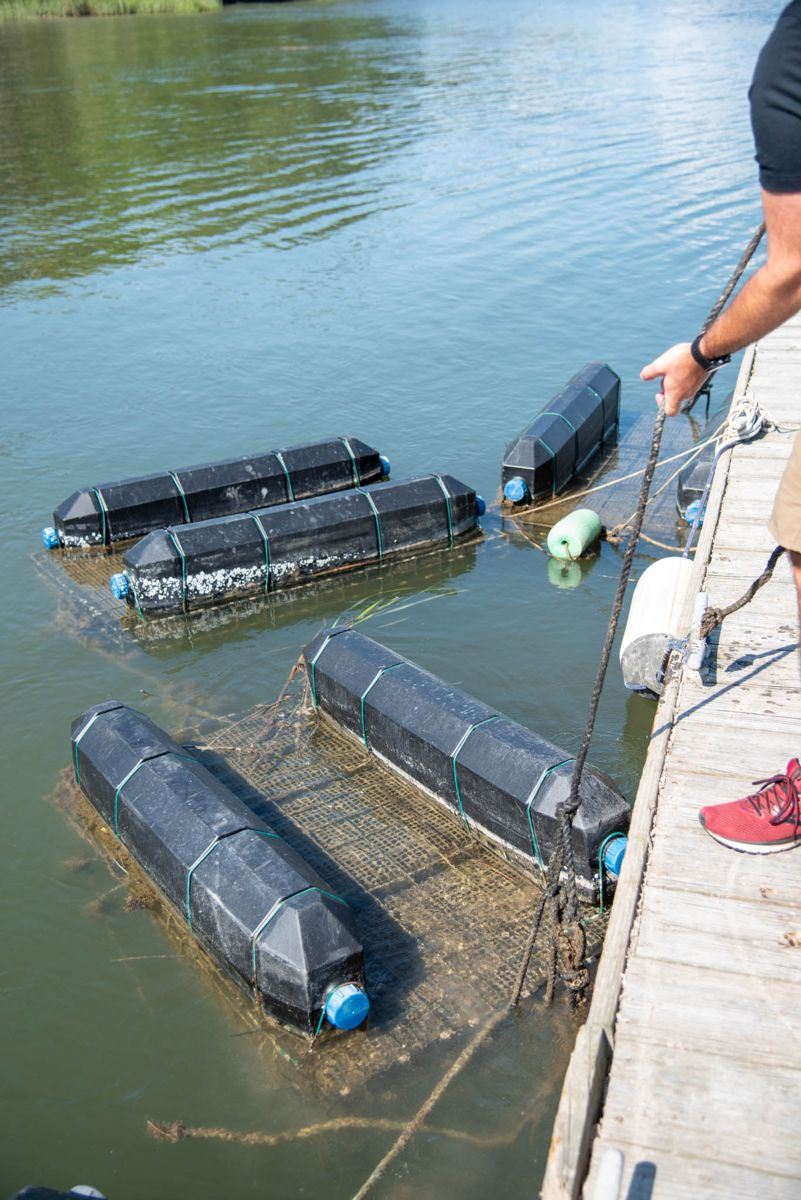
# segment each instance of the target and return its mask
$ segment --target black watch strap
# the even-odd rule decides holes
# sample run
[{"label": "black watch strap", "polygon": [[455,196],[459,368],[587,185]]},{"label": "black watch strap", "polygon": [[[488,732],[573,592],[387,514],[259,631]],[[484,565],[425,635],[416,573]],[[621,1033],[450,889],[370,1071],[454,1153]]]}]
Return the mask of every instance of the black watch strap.
[{"label": "black watch strap", "polygon": [[709,358],[700,350],[700,343],[704,334],[700,333],[694,340],[691,345],[691,354],[694,359],[705,371],[709,372],[714,371],[729,363],[731,359],[731,355],[726,355],[716,358]]}]

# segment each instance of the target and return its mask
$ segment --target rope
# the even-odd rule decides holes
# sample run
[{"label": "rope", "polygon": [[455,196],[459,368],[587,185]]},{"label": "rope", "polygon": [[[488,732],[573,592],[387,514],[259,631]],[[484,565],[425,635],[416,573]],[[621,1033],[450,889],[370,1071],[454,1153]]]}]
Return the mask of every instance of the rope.
[{"label": "rope", "polygon": [[[579,791],[605,679],[656,466],[666,418],[664,406],[660,406],[655,420],[649,454],[642,478],[639,499],[626,549],[589,706],[585,729],[576,759],[568,801],[557,806],[556,815],[561,834],[548,869],[548,882],[538,903],[510,1001],[512,1008],[518,1004],[542,919],[547,909],[554,933],[551,945],[551,960],[553,967],[546,989],[546,1003],[550,1003],[557,970],[570,991],[571,1000],[574,1004],[582,995],[589,981],[589,972],[584,961],[586,934],[578,909],[575,867],[571,835],[573,818],[580,805]],[[703,331],[708,330],[726,303],[761,239],[765,229],[762,224],[751,239],[727,284],[704,323]],[[763,575],[769,578],[776,561],[770,561]],[[744,598],[734,607],[741,607],[753,593],[750,587]],[[777,559],[781,549],[777,548],[770,557]],[[756,592],[759,580],[751,586]]]},{"label": "rope", "polygon": [[765,569],[749,586],[744,594],[737,600],[725,608],[716,608],[708,607],[705,611],[700,624],[700,636],[705,639],[720,625],[726,617],[743,608],[752,600],[757,591],[761,589],[771,578],[779,559],[784,552],[784,547],[777,545],[770,554]]},{"label": "rope", "polygon": [[168,474],[175,485],[181,499],[186,523],[191,523],[191,517],[189,511],[187,499],[184,489],[176,472],[169,471]]},{"label": "rope", "polygon": [[498,719],[498,714],[494,714],[478,722],[471,724],[462,736],[451,754],[453,774],[457,804],[465,829],[469,832],[470,826],[463,806],[457,770],[457,764],[458,756],[469,738],[476,729]]}]

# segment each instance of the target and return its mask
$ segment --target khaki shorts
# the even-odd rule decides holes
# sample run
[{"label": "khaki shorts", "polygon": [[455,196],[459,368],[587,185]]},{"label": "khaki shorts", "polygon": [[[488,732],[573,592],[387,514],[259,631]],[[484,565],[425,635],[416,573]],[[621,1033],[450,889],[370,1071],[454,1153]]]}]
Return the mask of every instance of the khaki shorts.
[{"label": "khaki shorts", "polygon": [[778,543],[786,549],[801,553],[801,433],[796,439],[775,497],[773,509],[768,525],[769,530]]}]

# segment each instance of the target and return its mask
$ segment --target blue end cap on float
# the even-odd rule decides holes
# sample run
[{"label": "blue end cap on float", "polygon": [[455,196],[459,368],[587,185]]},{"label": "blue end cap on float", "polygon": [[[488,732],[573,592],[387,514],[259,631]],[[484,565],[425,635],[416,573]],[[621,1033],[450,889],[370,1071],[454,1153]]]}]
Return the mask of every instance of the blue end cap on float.
[{"label": "blue end cap on float", "polygon": [[[700,511],[700,500],[693,500],[687,507],[685,511],[685,520],[690,524],[694,524]],[[699,521],[699,525],[703,525],[703,520],[705,513],[701,512],[701,517]]]},{"label": "blue end cap on float", "polygon": [[475,500],[477,517],[482,517],[486,511],[486,503],[482,495],[476,494]]},{"label": "blue end cap on float", "polygon": [[328,996],[325,1003],[325,1014],[328,1020],[334,1027],[344,1030],[354,1030],[367,1018],[370,1006],[369,1000],[365,992],[359,987],[351,982],[337,986]]},{"label": "blue end cap on float", "polygon": [[520,477],[514,477],[508,481],[504,487],[503,492],[505,499],[513,503],[519,503],[525,500],[529,496],[529,492],[526,482]]},{"label": "blue end cap on float", "polygon": [[115,573],[110,578],[109,583],[110,589],[115,598],[121,600],[127,596],[129,589],[129,583],[127,577],[124,573]]},{"label": "blue end cap on float", "polygon": [[383,455],[379,455],[379,462],[384,476],[389,477],[391,472],[391,463],[389,459]]},{"label": "blue end cap on float", "polygon": [[54,527],[44,527],[41,531],[41,536],[43,544],[46,549],[51,549],[58,548],[60,544],[57,532]]},{"label": "blue end cap on float", "polygon": [[609,841],[604,850],[603,857],[604,866],[614,876],[619,876],[627,845],[627,837],[623,834]]}]

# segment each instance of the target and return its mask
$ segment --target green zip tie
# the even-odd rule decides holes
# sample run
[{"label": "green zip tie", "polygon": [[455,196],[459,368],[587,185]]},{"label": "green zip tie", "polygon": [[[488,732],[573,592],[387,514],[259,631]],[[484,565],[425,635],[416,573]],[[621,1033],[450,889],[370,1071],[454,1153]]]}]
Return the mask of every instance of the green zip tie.
[{"label": "green zip tie", "polygon": [[310,663],[310,679],[312,694],[312,702],[315,710],[318,706],[316,687],[316,665],[323,652],[331,640],[333,634],[326,634],[325,638]]},{"label": "green zip tie", "polygon": [[262,537],[264,543],[265,559],[265,593],[269,593],[270,567],[270,555],[269,540],[259,517],[253,513],[245,514],[254,521]]},{"label": "green zip tie", "polygon": [[197,759],[190,755],[177,754],[169,749],[139,760],[136,764],[128,773],[116,788],[114,800],[114,832],[119,838],[119,801],[122,790],[139,769],[148,762],[170,755],[180,759],[198,763]]},{"label": "green zip tie", "polygon": [[284,473],[287,490],[287,500],[292,502],[296,499],[290,475],[285,463],[282,452],[278,451],[274,451],[275,456]]},{"label": "green zip tie", "polygon": [[355,487],[361,487],[361,480],[357,461],[352,449],[348,438],[342,437],[339,440],[346,450],[351,460],[353,482]]},{"label": "green zip tie", "polygon": [[310,892],[317,892],[349,908],[348,903],[339,896],[320,887],[309,885],[275,901],[270,910],[259,923],[251,935],[252,961],[252,982],[254,990],[258,996],[256,955],[257,949],[257,941],[263,931],[286,903],[295,898]]},{"label": "green zip tie", "polygon": [[454,542],[454,534],[452,521],[451,502],[451,498],[440,476],[438,475],[432,475],[432,477],[437,483],[444,496],[446,503],[446,512],[448,525],[449,539],[449,547],[453,548]]},{"label": "green zip tie", "polygon": [[573,424],[564,414],[551,411],[539,413],[539,417],[551,416],[559,418],[565,422],[573,433],[574,437],[574,455],[576,464],[578,464],[579,456],[579,447],[578,432]]},{"label": "green zip tie", "polygon": [[541,774],[526,801],[526,809],[533,850],[540,870],[544,875],[544,867],[534,827],[532,812],[532,807],[542,785],[551,773],[575,759],[570,757],[545,769]]},{"label": "green zip tie", "polygon": [[598,856],[599,886],[599,910],[600,914],[604,914],[604,874],[603,853],[607,845],[612,841],[625,836],[619,831],[615,831],[604,838],[600,845]]},{"label": "green zip tie", "polygon": [[366,498],[373,514],[376,529],[378,560],[380,565],[383,560],[383,546],[379,514],[372,497],[365,489],[358,487],[355,490]]},{"label": "green zip tie", "polygon": [[552,495],[556,496],[556,457],[553,450],[547,444],[542,437],[537,437],[534,441],[539,441],[545,448],[551,457],[552,465]]},{"label": "green zip tie", "polygon": [[313,1043],[319,1035],[326,1015],[326,1006],[324,1002],[321,1010],[320,1015],[312,1040]]},{"label": "green zip tie", "polygon": [[74,769],[76,782],[81,785],[80,774],[78,760],[78,744],[95,722],[99,716],[106,712],[117,711],[119,706],[115,708],[101,710],[94,712],[85,725],[73,740],[74,762]]},{"label": "green zip tie", "polygon": [[[586,384],[587,388],[601,401],[603,422],[602,433],[602,445],[605,439],[606,423],[606,402],[604,396],[595,388],[591,384]],[[615,428],[617,428],[619,421],[619,415],[615,422]],[[606,363],[607,369],[611,370]]]},{"label": "green zip tie", "polygon": [[361,714],[361,722],[362,738],[366,749],[370,749],[366,734],[365,725],[365,700],[372,689],[384,674],[407,664],[404,662],[400,662],[380,668],[375,675],[360,698]]},{"label": "green zip tie", "polygon": [[183,612],[187,612],[187,580],[186,559],[184,551],[176,534],[171,528],[167,528],[166,533],[171,540],[180,557],[181,563],[182,587],[181,599]]},{"label": "green zip tie", "polygon": [[128,575],[126,571],[125,576],[129,583],[132,592],[137,613],[141,617],[144,615],[142,611],[141,605],[133,576]]},{"label": "green zip tie", "polygon": [[191,523],[191,517],[189,511],[187,499],[184,489],[176,472],[169,471],[168,474],[174,483],[179,493],[182,502],[186,523]]},{"label": "green zip tie", "polygon": [[457,803],[465,829],[469,831],[470,826],[463,807],[457,771],[457,760],[459,754],[474,730],[480,727],[498,719],[499,714],[495,714],[469,726],[459,741],[451,755],[453,770],[453,774]]},{"label": "green zip tie", "polygon": [[250,827],[245,827],[216,836],[188,869],[186,883],[186,915],[189,928],[193,930],[193,925],[191,913],[191,885],[193,873],[222,841],[247,831],[253,832],[260,836],[279,839],[279,835],[268,831],[255,830]]},{"label": "green zip tie", "polygon": [[106,504],[101,492],[98,488],[92,488],[91,490],[97,499],[100,510],[101,520],[101,544],[104,546],[110,543],[110,521],[107,521],[108,516],[108,512]]}]

